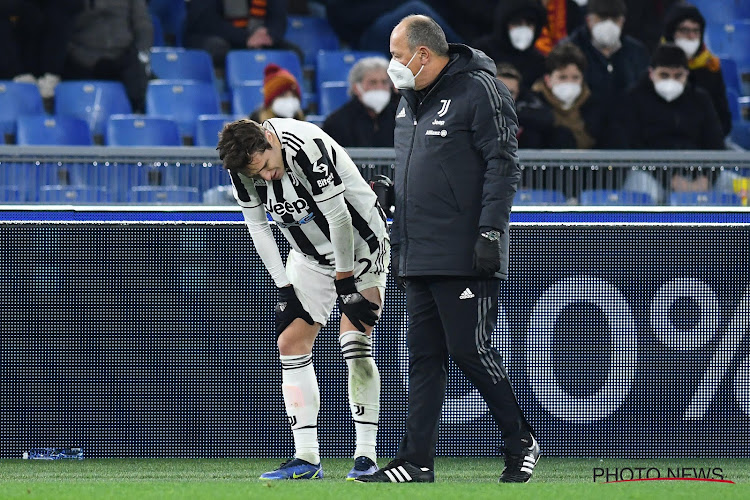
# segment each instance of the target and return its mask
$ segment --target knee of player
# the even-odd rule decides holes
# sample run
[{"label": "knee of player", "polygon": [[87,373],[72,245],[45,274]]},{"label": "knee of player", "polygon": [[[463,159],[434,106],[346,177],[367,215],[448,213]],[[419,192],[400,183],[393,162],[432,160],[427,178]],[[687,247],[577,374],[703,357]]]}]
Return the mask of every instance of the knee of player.
[{"label": "knee of player", "polygon": [[311,353],[314,339],[300,338],[299,336],[291,334],[288,329],[277,338],[277,346],[281,355],[299,355]]}]

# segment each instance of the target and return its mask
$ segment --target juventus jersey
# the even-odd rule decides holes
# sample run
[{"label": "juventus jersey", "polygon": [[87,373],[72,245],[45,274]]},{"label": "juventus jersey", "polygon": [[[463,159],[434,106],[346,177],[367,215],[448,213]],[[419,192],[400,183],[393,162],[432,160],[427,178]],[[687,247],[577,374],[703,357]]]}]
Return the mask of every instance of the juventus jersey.
[{"label": "juventus jersey", "polygon": [[386,218],[377,201],[377,196],[361,175],[357,167],[345,152],[343,148],[318,127],[310,123],[293,119],[273,118],[263,122],[263,127],[272,131],[280,141],[286,174],[280,180],[272,181],[253,179],[238,173],[231,173],[235,198],[243,209],[253,208],[263,204],[268,215],[276,224],[294,249],[323,266],[334,266],[335,262],[328,224],[317,204],[343,194],[345,202],[352,219],[355,257],[373,253],[378,250],[380,240],[387,238]]}]

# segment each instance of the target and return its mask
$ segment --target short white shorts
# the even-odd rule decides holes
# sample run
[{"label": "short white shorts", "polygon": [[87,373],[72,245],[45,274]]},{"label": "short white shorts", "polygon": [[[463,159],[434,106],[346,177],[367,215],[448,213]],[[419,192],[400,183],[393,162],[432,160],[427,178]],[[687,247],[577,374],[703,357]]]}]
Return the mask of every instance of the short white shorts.
[{"label": "short white shorts", "polygon": [[[304,308],[311,316],[313,320],[325,326],[336,303],[337,295],[334,282],[336,274],[334,269],[321,266],[292,249],[287,257],[286,268],[287,276],[294,287],[296,294]],[[360,291],[375,287],[379,290],[381,305],[384,301],[386,281],[390,263],[390,247],[388,239],[383,239],[376,252],[365,257],[356,256],[354,272],[356,288]]]}]

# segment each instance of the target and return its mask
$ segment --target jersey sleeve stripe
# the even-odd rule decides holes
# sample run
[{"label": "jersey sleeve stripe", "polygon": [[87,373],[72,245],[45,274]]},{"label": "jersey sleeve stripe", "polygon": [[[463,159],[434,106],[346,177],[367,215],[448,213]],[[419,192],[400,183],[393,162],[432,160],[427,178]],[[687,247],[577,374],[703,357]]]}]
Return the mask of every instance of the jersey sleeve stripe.
[{"label": "jersey sleeve stripe", "polygon": [[371,253],[373,253],[378,249],[379,245],[378,239],[373,231],[367,222],[347,200],[346,204],[352,219],[352,226],[356,229],[360,236],[367,244]]}]

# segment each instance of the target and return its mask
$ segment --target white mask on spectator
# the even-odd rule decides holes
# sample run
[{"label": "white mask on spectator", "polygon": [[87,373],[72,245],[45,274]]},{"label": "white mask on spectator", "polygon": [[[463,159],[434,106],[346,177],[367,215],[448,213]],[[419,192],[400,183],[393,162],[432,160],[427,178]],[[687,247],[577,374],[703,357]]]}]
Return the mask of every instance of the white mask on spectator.
[{"label": "white mask on spectator", "polygon": [[286,97],[278,97],[273,102],[271,108],[275,115],[279,117],[286,118],[294,117],[297,112],[301,109],[300,104],[300,100],[294,96],[288,96]]},{"label": "white mask on spectator", "polygon": [[555,97],[564,103],[564,109],[569,109],[577,98],[579,97],[582,91],[582,87],[581,83],[565,82],[552,86],[551,91]]},{"label": "white mask on spectator", "polygon": [[696,53],[701,44],[701,40],[697,39],[675,38],[674,43],[684,51],[688,59],[692,58]]},{"label": "white mask on spectator", "polygon": [[425,66],[423,65],[415,76],[408,67],[408,66],[417,54],[416,51],[407,64],[405,65],[392,58],[386,71],[397,89],[415,89],[415,80]]},{"label": "white mask on spectator", "polygon": [[587,5],[588,4],[588,0],[574,0],[577,5],[581,7],[583,7]]},{"label": "white mask on spectator", "polygon": [[376,114],[380,114],[390,102],[391,98],[391,93],[389,90],[381,89],[375,89],[364,91],[358,83],[358,87],[360,92],[360,98],[362,102],[366,107],[370,108],[376,112]]},{"label": "white mask on spectator", "polygon": [[512,45],[519,51],[524,51],[530,47],[534,40],[534,31],[531,27],[525,26],[518,26],[509,30],[509,37]]},{"label": "white mask on spectator", "polygon": [[668,102],[671,102],[679,97],[684,92],[685,85],[676,79],[664,79],[654,82],[654,88],[658,95]]},{"label": "white mask on spectator", "polygon": [[591,33],[594,41],[600,45],[606,47],[612,47],[616,45],[620,39],[621,29],[619,25],[610,19],[596,23],[591,29]]}]

